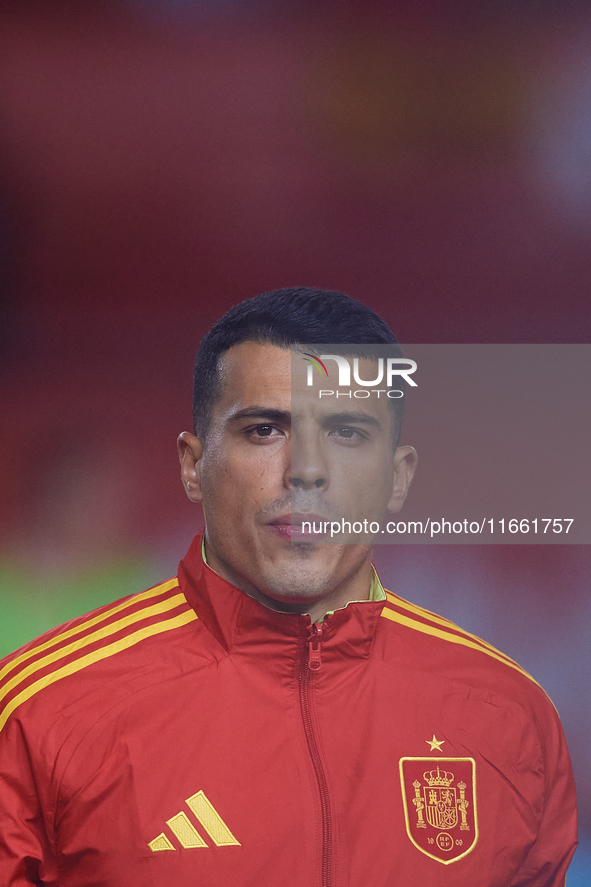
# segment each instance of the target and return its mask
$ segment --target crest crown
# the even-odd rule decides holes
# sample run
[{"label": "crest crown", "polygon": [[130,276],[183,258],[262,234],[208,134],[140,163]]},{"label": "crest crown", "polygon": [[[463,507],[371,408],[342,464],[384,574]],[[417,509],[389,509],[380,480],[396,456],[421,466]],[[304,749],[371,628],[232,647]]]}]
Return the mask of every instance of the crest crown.
[{"label": "crest crown", "polygon": [[448,771],[441,770],[438,766],[436,770],[427,771],[423,773],[423,777],[429,786],[450,786],[454,779],[454,774]]}]

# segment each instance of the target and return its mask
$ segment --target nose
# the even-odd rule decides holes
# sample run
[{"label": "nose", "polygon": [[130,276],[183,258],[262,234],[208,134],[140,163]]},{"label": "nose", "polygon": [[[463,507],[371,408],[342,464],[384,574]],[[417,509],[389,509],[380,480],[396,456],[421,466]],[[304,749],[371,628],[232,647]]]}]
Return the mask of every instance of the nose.
[{"label": "nose", "polygon": [[316,434],[305,435],[297,433],[293,435],[291,447],[291,462],[289,468],[289,485],[292,490],[308,491],[313,490],[324,490],[328,487],[329,479],[328,467],[325,459],[322,445]]}]

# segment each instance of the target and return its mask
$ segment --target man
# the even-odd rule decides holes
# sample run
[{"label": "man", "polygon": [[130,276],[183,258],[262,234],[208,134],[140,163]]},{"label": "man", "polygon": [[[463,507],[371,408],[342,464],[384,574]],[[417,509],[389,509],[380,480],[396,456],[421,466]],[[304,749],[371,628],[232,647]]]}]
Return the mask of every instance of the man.
[{"label": "man", "polygon": [[576,843],[574,788],[565,742],[556,712],[539,686],[508,657],[444,619],[385,592],[372,568],[370,537],[353,542],[306,535],[304,524],[348,520],[366,509],[376,517],[401,508],[417,461],[414,449],[397,446],[402,409],[396,398],[368,397],[358,402],[318,397],[292,386],[292,363],[323,356],[290,346],[333,343],[371,379],[372,345],[397,347],[391,331],[371,310],[339,293],[294,288],[265,294],[233,308],[203,340],[195,367],[194,431],[178,438],[183,481],[190,499],[203,503],[206,525],[179,566],[178,577],[53,630],[0,663],[0,884],[72,887],[247,887],[369,887],[424,884],[460,887],[549,887],[562,884]]}]

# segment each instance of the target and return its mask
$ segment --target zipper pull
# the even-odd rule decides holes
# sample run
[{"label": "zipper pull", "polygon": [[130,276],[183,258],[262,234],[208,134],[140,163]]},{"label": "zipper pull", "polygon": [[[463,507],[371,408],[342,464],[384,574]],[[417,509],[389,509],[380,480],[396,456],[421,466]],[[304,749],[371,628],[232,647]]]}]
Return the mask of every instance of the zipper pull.
[{"label": "zipper pull", "polygon": [[315,623],[310,626],[308,639],[309,645],[309,650],[308,667],[314,671],[318,671],[321,666],[321,651],[322,629],[322,623]]}]

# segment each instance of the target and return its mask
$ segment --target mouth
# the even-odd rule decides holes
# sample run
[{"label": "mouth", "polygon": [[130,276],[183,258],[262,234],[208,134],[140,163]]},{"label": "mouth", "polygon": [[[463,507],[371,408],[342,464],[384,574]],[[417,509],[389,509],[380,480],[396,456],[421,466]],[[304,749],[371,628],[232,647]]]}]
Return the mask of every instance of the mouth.
[{"label": "mouth", "polygon": [[268,525],[273,532],[280,537],[290,541],[313,542],[323,538],[330,532],[330,521],[322,515],[311,513],[297,513],[293,512],[282,515],[270,521]]}]

